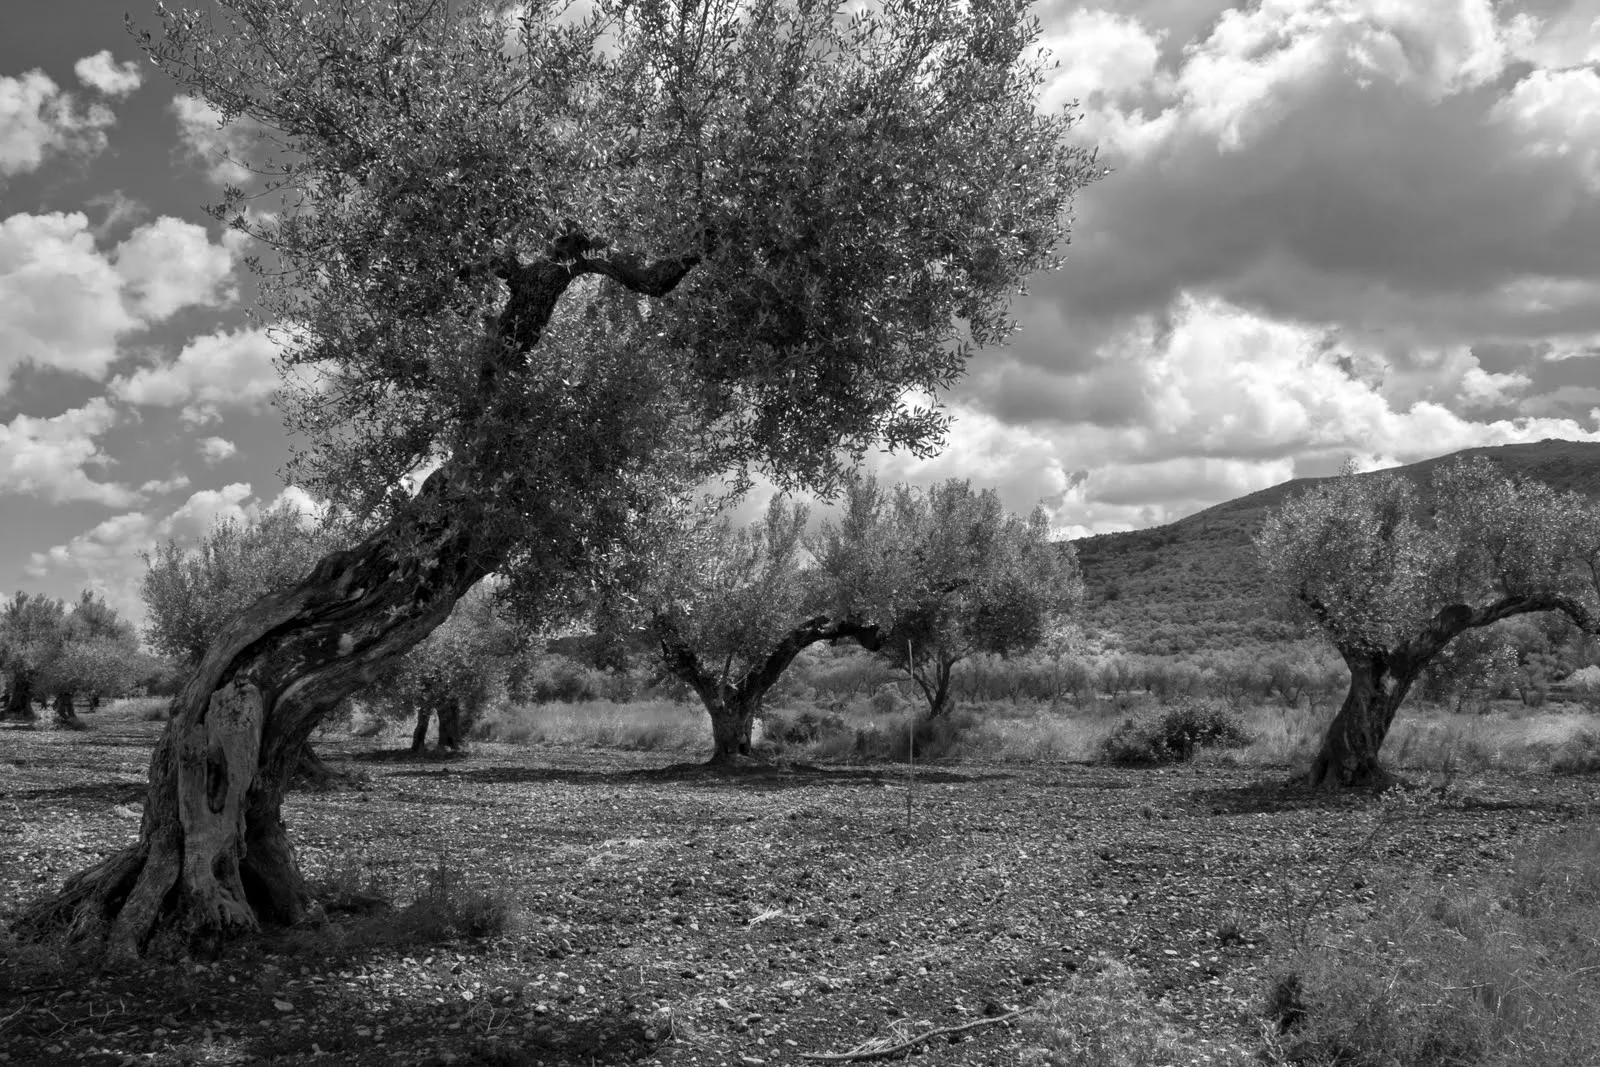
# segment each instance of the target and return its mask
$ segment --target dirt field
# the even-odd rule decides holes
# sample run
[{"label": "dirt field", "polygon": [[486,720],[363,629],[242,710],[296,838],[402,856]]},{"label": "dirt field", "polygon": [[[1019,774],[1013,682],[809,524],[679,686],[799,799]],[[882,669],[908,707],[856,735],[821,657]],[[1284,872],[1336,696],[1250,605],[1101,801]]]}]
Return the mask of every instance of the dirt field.
[{"label": "dirt field", "polygon": [[[725,777],[663,766],[673,757],[481,744],[459,759],[417,761],[372,751],[372,741],[331,739],[318,747],[336,768],[356,774],[353,787],[294,796],[285,811],[308,876],[348,887],[369,880],[401,907],[438,871],[460,872],[451,892],[486,890],[518,912],[496,935],[442,940],[383,928],[384,919],[340,910],[323,926],[233,948],[221,961],[97,976],[52,975],[20,954],[0,974],[0,1063],[562,1064],[784,1064],[1024,1010],[1113,959],[1131,966],[1150,1010],[1179,1036],[1185,1064],[1247,1063],[1261,1047],[1263,983],[1294,927],[1351,929],[1379,897],[1422,875],[1461,881],[1504,868],[1512,849],[1600,807],[1596,778],[1471,776],[1390,826],[1369,855],[1346,859],[1381,811],[1371,795],[1324,798],[1279,789],[1284,770],[1204,768],[1131,772],[1072,764],[920,766],[910,789],[904,768],[841,767]],[[92,718],[92,732],[0,731],[0,891],[11,904],[36,897],[135,836],[147,757],[161,726],[106,712]],[[917,1064],[1016,1064],[1036,1037],[1025,1014],[928,1041],[911,1054]]]}]

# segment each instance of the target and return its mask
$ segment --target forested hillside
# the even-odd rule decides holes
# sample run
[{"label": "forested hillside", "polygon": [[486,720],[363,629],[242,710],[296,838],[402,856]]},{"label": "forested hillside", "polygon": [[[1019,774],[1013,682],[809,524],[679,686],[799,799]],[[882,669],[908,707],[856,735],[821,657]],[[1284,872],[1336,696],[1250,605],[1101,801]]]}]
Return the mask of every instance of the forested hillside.
[{"label": "forested hillside", "polygon": [[[1092,636],[1126,652],[1159,655],[1233,649],[1293,638],[1295,629],[1268,596],[1251,541],[1266,512],[1287,497],[1323,479],[1296,479],[1204,510],[1167,525],[1137,531],[1094,536],[1074,541],[1087,585],[1086,624]],[[1489,457],[1510,473],[1539,480],[1560,491],[1573,490],[1600,496],[1600,443],[1548,440],[1534,443],[1465,450],[1453,455]],[[1453,457],[1445,456],[1397,468],[1425,490],[1433,470]]]}]

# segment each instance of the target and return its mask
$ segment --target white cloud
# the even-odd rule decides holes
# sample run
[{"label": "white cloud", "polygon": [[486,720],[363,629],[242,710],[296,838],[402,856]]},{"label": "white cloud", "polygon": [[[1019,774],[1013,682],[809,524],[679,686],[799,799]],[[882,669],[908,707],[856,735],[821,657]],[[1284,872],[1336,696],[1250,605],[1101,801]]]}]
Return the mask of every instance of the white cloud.
[{"label": "white cloud", "polygon": [[142,494],[155,495],[163,495],[186,488],[190,485],[189,477],[180,473],[168,479],[162,480],[151,480],[144,483],[138,488]]},{"label": "white cloud", "polygon": [[202,457],[208,465],[213,465],[236,454],[238,448],[233,442],[220,437],[212,436],[201,440],[198,447]]},{"label": "white cloud", "polygon": [[[1469,447],[1557,438],[1600,440],[1600,428],[1524,407],[1522,417],[1477,420],[1472,410],[1511,405],[1530,382],[1525,374],[1485,371],[1465,349],[1439,350],[1426,372],[1391,368],[1383,352],[1340,339],[1323,328],[1285,323],[1216,299],[1184,295],[1167,317],[1143,316],[1101,344],[1087,369],[1064,375],[1057,393],[1040,393],[1050,380],[1025,363],[1001,359],[968,382],[953,407],[958,417],[946,452],[929,461],[892,457],[876,465],[889,477],[924,483],[956,475],[999,487],[1008,507],[1021,511],[1043,499],[1059,525],[1097,532],[1169,521],[1193,511],[1356,456],[1375,466],[1413,461]],[[1076,391],[1081,397],[1112,396],[1122,407],[1115,418],[1097,418],[1081,404],[1051,411],[1049,399]],[[1010,375],[1021,375],[1021,385],[1009,387]]]},{"label": "white cloud", "polygon": [[137,229],[111,253],[116,270],[124,285],[124,298],[136,315],[145,321],[161,321],[184,307],[217,305],[233,300],[237,294],[231,285],[233,254],[225,243],[212,244],[204,227],[169,217],[162,217]]},{"label": "white cloud", "polygon": [[223,126],[221,114],[203,99],[184,96],[174,97],[171,108],[178,124],[179,136],[189,155],[202,163],[211,182],[219,186],[231,185],[242,186],[251,181],[252,173],[249,167],[253,151],[260,146],[260,138],[243,118]]},{"label": "white cloud", "polygon": [[101,397],[49,419],[18,415],[8,424],[0,426],[0,494],[25,494],[39,497],[51,503],[83,500],[124,507],[138,499],[137,494],[123,485],[92,480],[85,471],[85,466],[109,464],[110,460],[95,441],[117,422],[116,411]]},{"label": "white cloud", "polygon": [[0,221],[0,384],[19,363],[30,360],[52,368],[98,378],[116,357],[120,339],[165,319],[184,307],[217,305],[233,298],[230,285],[232,258],[224,245],[208,243],[204,228],[164,216],[133,230],[126,240],[104,253],[96,245],[94,232],[85,213],[14,214]]},{"label": "white cloud", "polygon": [[108,108],[97,103],[81,110],[75,99],[40,70],[33,70],[16,77],[0,76],[0,178],[35,171],[51,154],[93,155],[106,146],[105,130],[115,124],[115,116]]},{"label": "white cloud", "polygon": [[223,408],[261,409],[269,402],[279,382],[272,360],[278,349],[264,328],[216,332],[198,337],[186,344],[173,362],[143,369],[111,381],[111,394],[130,403],[147,406],[182,407],[183,418],[192,424],[203,424],[216,420]]},{"label": "white cloud", "polygon": [[73,71],[83,84],[108,96],[125,96],[136,90],[143,81],[140,65],[134,61],[127,61],[119,64],[113,59],[110,49],[77,60]]}]

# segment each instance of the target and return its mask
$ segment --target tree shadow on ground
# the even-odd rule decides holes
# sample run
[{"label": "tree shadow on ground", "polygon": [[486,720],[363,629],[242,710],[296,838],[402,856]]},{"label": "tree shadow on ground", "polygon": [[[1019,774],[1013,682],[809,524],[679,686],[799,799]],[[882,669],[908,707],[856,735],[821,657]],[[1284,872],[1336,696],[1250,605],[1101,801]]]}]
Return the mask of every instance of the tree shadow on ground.
[{"label": "tree shadow on ground", "polygon": [[1184,794],[1196,810],[1216,815],[1268,814],[1311,810],[1332,812],[1362,809],[1372,804],[1383,791],[1382,787],[1353,787],[1340,790],[1315,789],[1302,785],[1277,781],[1263,781],[1228,787],[1195,789]]},{"label": "tree shadow on ground", "polygon": [[[823,786],[858,786],[869,787],[905,782],[907,775],[903,767],[881,768],[825,768],[802,764],[743,766],[734,770],[706,764],[682,763],[658,768],[604,771],[502,766],[433,769],[421,768],[394,772],[390,778],[410,777],[463,780],[487,784],[551,784],[606,786],[675,783],[753,791],[773,791]],[[917,768],[914,776],[920,784],[959,784],[1009,779],[1014,776],[1002,773],[964,774],[947,770]]]},{"label": "tree shadow on ground", "polygon": [[15,790],[9,795],[12,800],[88,800],[109,803],[125,804],[144,801],[148,787],[145,782],[134,783],[114,781],[85,783],[63,786]]}]

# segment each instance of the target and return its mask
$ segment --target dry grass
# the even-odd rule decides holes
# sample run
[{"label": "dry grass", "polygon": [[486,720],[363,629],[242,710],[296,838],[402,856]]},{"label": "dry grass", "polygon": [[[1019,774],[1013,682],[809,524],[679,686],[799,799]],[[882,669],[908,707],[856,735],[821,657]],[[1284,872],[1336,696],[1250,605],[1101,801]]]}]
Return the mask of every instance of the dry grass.
[{"label": "dry grass", "polygon": [[1018,1062],[1025,1067],[1156,1067],[1175,1062],[1183,1040],[1174,1028],[1163,1020],[1145,994],[1136,973],[1126,964],[1103,956],[1070,977],[1063,989],[1046,997],[1021,1023],[1025,1043]]},{"label": "dry grass", "polygon": [[553,703],[508,706],[491,710],[473,731],[480,739],[515,744],[542,744],[635,751],[693,752],[710,747],[709,720],[703,708],[664,701],[617,703],[606,699],[576,703]]},{"label": "dry grass", "polygon": [[1468,1063],[1496,1067],[1550,1067],[1600,1062],[1600,936],[1600,829],[1590,826],[1560,833],[1521,853],[1507,875],[1471,888],[1433,881],[1395,894],[1371,923],[1330,946],[1301,953],[1268,993],[1269,1009],[1287,1025],[1275,1043],[1278,1061],[1317,1064],[1383,1064],[1387,1067],[1449,1067]]}]

